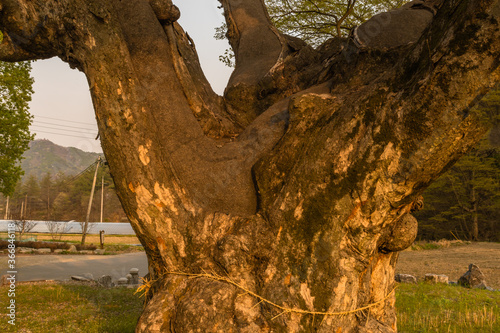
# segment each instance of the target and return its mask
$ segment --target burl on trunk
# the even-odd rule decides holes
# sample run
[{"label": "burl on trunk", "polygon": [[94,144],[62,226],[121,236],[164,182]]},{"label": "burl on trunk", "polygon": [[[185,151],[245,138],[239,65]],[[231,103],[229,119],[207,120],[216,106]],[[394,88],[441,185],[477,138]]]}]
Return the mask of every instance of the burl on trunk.
[{"label": "burl on trunk", "polygon": [[103,147],[121,201],[149,258],[149,288],[146,306],[136,332],[395,332],[394,268],[398,252],[413,243],[417,222],[410,213],[421,205],[420,194],[439,175],[471,147],[486,132],[488,125],[473,107],[499,80],[499,0],[415,1],[398,10],[378,15],[354,30],[349,39],[332,39],[315,50],[300,40],[280,33],[271,23],[262,0],[221,0],[229,30],[227,34],[236,56],[236,67],[223,96],[215,95],[203,74],[191,39],[176,22],[180,11],[168,0],[1,0],[0,26],[3,33],[0,60],[17,61],[58,56],[87,75]]}]

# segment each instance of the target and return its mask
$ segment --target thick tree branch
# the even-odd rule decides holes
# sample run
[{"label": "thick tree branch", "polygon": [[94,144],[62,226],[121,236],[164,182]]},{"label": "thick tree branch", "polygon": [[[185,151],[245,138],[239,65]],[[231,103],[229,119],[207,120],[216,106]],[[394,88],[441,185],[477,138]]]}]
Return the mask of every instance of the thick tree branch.
[{"label": "thick tree branch", "polygon": [[356,5],[356,0],[349,0],[347,4],[347,7],[345,12],[340,19],[336,20],[336,24],[337,36],[341,37],[341,27],[342,23],[346,20],[346,18],[350,16],[354,9],[355,3]]},{"label": "thick tree branch", "polygon": [[259,83],[272,69],[283,55],[286,44],[285,40],[272,24],[266,10],[263,0],[250,0],[246,1],[228,0],[220,0],[223,6],[228,28],[227,36],[235,54],[236,66],[232,74],[225,92],[225,97],[232,110],[235,118],[243,125],[249,124],[255,117],[266,109],[259,105]]},{"label": "thick tree branch", "polygon": [[0,25],[3,36],[3,40],[0,46],[0,59],[6,61],[17,61],[39,59],[52,57],[56,55],[56,49],[50,45],[51,41],[46,34],[47,29],[54,29],[57,23],[54,20],[54,16],[50,14],[50,9],[53,5],[52,1],[47,1],[47,8],[42,12],[34,10],[32,4],[25,1],[7,0],[0,1]]},{"label": "thick tree branch", "polygon": [[[239,64],[224,97],[230,105],[228,117],[222,101],[209,89],[188,36],[174,22],[178,14],[169,0],[165,0],[158,9],[144,0],[98,0],[18,1],[25,9],[3,10],[0,23],[10,37],[15,32],[27,41],[13,41],[25,51],[40,56],[53,53],[85,72],[88,79],[104,149],[121,201],[150,260],[151,278],[158,281],[137,330],[150,332],[202,330],[214,320],[218,331],[347,331],[395,331],[392,295],[395,252],[407,247],[414,240],[415,220],[410,214],[421,191],[480,137],[486,127],[470,108],[499,80],[499,0],[447,1],[437,16],[425,9],[400,12],[361,48],[338,38],[315,52],[296,39],[277,34],[270,24],[262,1],[223,0]],[[171,272],[195,273],[211,269],[277,304],[323,312],[347,311],[377,302],[366,317],[363,313],[319,321],[312,317],[284,314],[277,320],[270,320],[281,313],[264,305],[255,307],[252,299],[220,281],[187,278]],[[417,29],[394,43],[382,43],[404,24],[417,21]],[[234,130],[242,132],[232,141],[220,137]],[[368,22],[359,31],[370,31]],[[18,23],[30,18],[27,26]],[[232,117],[242,127],[233,126]]]},{"label": "thick tree branch", "polygon": [[[182,230],[194,216],[216,212],[247,216],[255,213],[257,208],[256,195],[250,168],[262,154],[269,151],[282,134],[286,125],[286,107],[278,106],[260,119],[233,143],[226,139],[215,140],[206,136],[220,137],[234,133],[234,127],[225,115],[221,99],[214,94],[203,76],[191,43],[180,27],[157,20],[156,13],[148,2],[140,0],[120,1],[74,1],[23,3],[31,12],[43,17],[45,13],[51,13],[48,19],[49,25],[36,34],[37,41],[27,40],[26,49],[40,58],[51,52],[85,72],[88,79],[104,151],[117,186],[120,198],[138,234],[143,239],[148,239],[164,228],[165,221],[181,222],[160,234],[171,245],[164,249],[161,244],[147,250],[149,257],[162,257],[151,270],[160,272],[162,264],[171,268],[183,262],[170,252],[179,250],[176,245],[185,242]],[[15,26],[8,31],[22,33],[21,27]],[[3,11],[4,19],[9,19],[10,12]]]},{"label": "thick tree branch", "polygon": [[228,38],[235,53],[236,67],[229,84],[231,86],[239,83],[256,84],[274,65],[278,59],[282,51],[282,45],[279,34],[272,24],[266,10],[263,0],[250,0],[246,1],[222,0],[221,2],[223,6],[228,27]]},{"label": "thick tree branch", "polygon": [[0,45],[0,59],[3,61],[8,61],[13,62],[30,60],[39,59],[40,57],[39,55],[33,54],[24,50],[17,44],[12,42],[12,40],[8,34],[4,33],[2,41]]},{"label": "thick tree branch", "polygon": [[[263,205],[275,214],[287,202],[293,211],[304,197],[291,200],[288,194],[299,193],[303,185],[298,179],[337,179],[336,188],[319,190],[323,197],[338,203],[343,191],[363,202],[372,196],[365,194],[368,188],[384,182],[387,192],[382,195],[391,203],[388,210],[406,205],[446,168],[480,138],[487,128],[470,110],[483,94],[499,81],[498,63],[500,51],[498,25],[498,2],[477,2],[463,1],[458,4],[447,3],[425,35],[415,45],[387,51],[380,56],[368,49],[359,53],[351,49],[337,58],[339,64],[330,68],[334,76],[331,97],[306,96],[296,101],[297,107],[290,109],[291,124],[285,137],[275,149],[275,153],[259,165],[256,172]],[[297,146],[296,137],[303,132],[308,134],[307,146]],[[308,105],[320,105],[319,101],[329,106],[324,113],[308,109]],[[288,180],[286,184],[272,179],[271,174],[280,174]],[[381,167],[374,181],[365,168],[375,169]],[[311,159],[304,160],[304,164],[296,165],[305,150]],[[356,124],[354,132],[343,132],[342,128],[353,129],[352,123]],[[398,27],[389,25],[384,30],[389,33]],[[322,128],[321,133],[313,131],[320,123]],[[324,208],[334,209],[326,202]],[[332,213],[328,210],[322,214],[327,216]],[[340,174],[334,170],[342,166]],[[299,175],[296,183],[292,178]],[[353,94],[352,87],[358,87]],[[303,128],[308,123],[310,128]]]},{"label": "thick tree branch", "polygon": [[204,133],[211,137],[217,138],[226,137],[235,137],[241,130],[233,122],[227,112],[223,98],[217,95],[212,89],[203,72],[199,62],[194,43],[178,24],[163,25],[169,39],[175,70],[183,89],[185,95],[195,116],[198,120],[203,129]]}]

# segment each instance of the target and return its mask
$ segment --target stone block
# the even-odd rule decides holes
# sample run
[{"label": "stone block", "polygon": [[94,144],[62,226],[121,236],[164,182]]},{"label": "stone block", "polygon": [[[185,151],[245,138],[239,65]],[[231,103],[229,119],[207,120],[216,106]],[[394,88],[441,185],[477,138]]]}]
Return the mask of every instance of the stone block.
[{"label": "stone block", "polygon": [[99,285],[105,288],[110,288],[114,286],[114,284],[112,281],[112,277],[109,275],[102,275],[97,281]]},{"label": "stone block", "polygon": [[123,278],[118,279],[117,284],[119,286],[126,286],[128,282],[128,281],[126,277],[121,277]]},{"label": "stone block", "polygon": [[425,282],[431,283],[435,284],[440,283],[448,284],[449,280],[448,276],[444,275],[432,274],[426,274],[424,278]]},{"label": "stone block", "polygon": [[135,285],[138,284],[139,284],[139,269],[135,268],[130,269],[131,281],[130,283]]},{"label": "stone block", "polygon": [[35,252],[39,254],[42,254],[51,253],[51,249],[49,248],[39,248],[38,250],[37,248]]},{"label": "stone block", "polygon": [[416,284],[417,282],[417,280],[415,276],[408,274],[396,274],[395,279],[397,282],[404,283],[412,283]]}]

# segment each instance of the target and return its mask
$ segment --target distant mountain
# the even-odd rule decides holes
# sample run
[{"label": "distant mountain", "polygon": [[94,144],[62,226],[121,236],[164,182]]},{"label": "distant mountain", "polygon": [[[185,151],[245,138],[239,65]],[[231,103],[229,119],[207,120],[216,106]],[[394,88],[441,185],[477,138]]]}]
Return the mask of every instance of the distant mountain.
[{"label": "distant mountain", "polygon": [[53,176],[60,172],[70,175],[75,175],[79,173],[95,162],[100,153],[85,152],[79,149],[72,147],[63,147],[53,143],[45,139],[40,140],[35,140],[30,143],[30,149],[23,154],[24,158],[20,164],[25,172],[24,178],[33,175],[40,179],[49,171]]}]

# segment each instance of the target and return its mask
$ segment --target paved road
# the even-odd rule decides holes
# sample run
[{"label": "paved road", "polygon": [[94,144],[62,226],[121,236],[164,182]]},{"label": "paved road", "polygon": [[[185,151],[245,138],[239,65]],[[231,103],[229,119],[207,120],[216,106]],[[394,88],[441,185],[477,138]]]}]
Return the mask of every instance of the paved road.
[{"label": "paved road", "polygon": [[[143,276],[147,274],[147,258],[144,252],[133,253],[116,255],[18,255],[16,258],[17,281],[56,280],[65,280],[69,279],[74,275],[82,275],[86,273],[91,273],[96,279],[103,275],[111,275],[114,281],[127,275],[131,268],[139,268],[139,276]],[[7,274],[7,256],[3,254],[0,258],[0,275]]]}]

